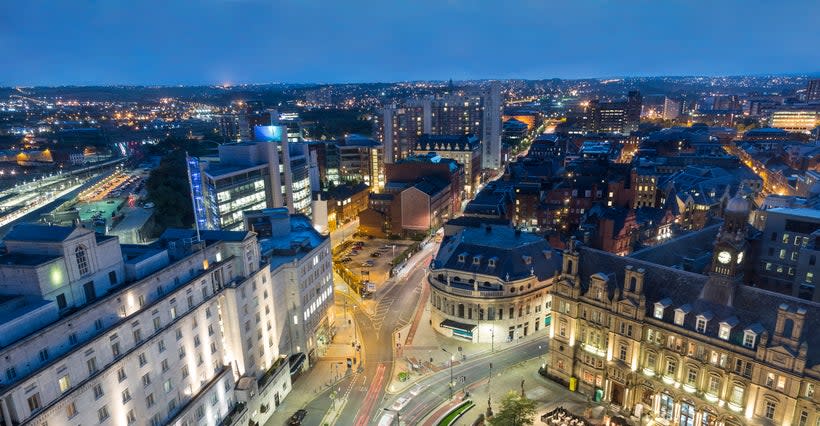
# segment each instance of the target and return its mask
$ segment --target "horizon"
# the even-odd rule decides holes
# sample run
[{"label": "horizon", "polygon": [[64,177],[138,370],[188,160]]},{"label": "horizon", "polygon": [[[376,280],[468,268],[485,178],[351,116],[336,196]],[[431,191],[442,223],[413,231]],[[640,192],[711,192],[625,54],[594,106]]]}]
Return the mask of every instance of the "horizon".
[{"label": "horizon", "polygon": [[[820,4],[807,0],[784,1],[773,8],[769,3],[751,3],[739,0],[650,3],[612,3],[590,0],[568,4],[521,3],[513,6],[495,1],[450,0],[369,4],[355,0],[341,4],[310,0],[296,3],[283,0],[205,0],[192,6],[189,2],[149,0],[138,3],[80,3],[58,0],[46,4],[12,0],[0,4],[0,45],[11,65],[0,69],[0,87],[117,86],[176,86],[266,84],[352,84],[427,81],[580,79],[676,76],[712,77],[819,74],[820,53],[813,42],[820,39]],[[766,27],[758,25],[761,16],[766,16]]]}]

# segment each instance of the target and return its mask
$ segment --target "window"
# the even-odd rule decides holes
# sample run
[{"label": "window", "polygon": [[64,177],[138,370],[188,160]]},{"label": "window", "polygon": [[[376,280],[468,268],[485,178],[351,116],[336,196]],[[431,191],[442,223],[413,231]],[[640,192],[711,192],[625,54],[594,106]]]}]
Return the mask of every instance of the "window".
[{"label": "window", "polygon": [[108,414],[107,406],[104,406],[99,409],[98,410],[98,418],[100,423],[102,423],[106,421],[109,417],[109,412]]},{"label": "window", "polygon": [[70,380],[68,375],[63,375],[58,381],[59,388],[61,393],[67,391],[70,387]]},{"label": "window", "polygon": [[49,357],[47,348],[46,348],[39,350],[39,358],[41,362],[43,362],[47,361]]},{"label": "window", "polygon": [[666,370],[666,374],[673,377],[675,376],[677,364],[675,360],[671,359],[668,359],[667,362]]},{"label": "window", "polygon": [[697,377],[697,370],[693,368],[689,368],[687,374],[687,384],[693,385],[696,383]]},{"label": "window", "polygon": [[111,345],[112,355],[116,358],[120,356],[120,347],[118,342],[116,342]]},{"label": "window", "polygon": [[169,366],[168,361],[167,359],[163,359],[161,363],[161,370],[162,372],[166,372],[169,370]]},{"label": "window", "polygon": [[140,353],[138,357],[139,365],[141,367],[146,365],[147,363],[147,358],[145,354],[146,353]]},{"label": "window", "polygon": [[35,393],[27,399],[28,406],[30,411],[33,413],[40,409],[42,405],[41,404],[39,393]]},{"label": "window", "polygon": [[126,415],[126,421],[128,425],[132,425],[132,424],[136,423],[136,417],[135,413],[133,409],[130,409]]},{"label": "window", "polygon": [[163,388],[166,393],[171,392],[169,391],[173,390],[173,385],[170,379],[167,379],[163,384]]},{"label": "window", "polygon": [[755,332],[747,331],[744,333],[743,346],[750,348],[753,348],[755,344],[756,336]]},{"label": "window", "polygon": [[713,395],[718,395],[720,387],[720,380],[718,377],[714,376],[710,376],[709,379],[707,392]]},{"label": "window", "polygon": [[101,398],[104,394],[104,392],[101,384],[94,384],[93,391],[95,399],[97,399]]},{"label": "window", "polygon": [[807,283],[813,283],[813,281],[814,273],[810,271],[808,272],[806,272],[805,279],[804,281]]},{"label": "window", "polygon": [[111,285],[116,285],[117,281],[117,276],[116,271],[110,271],[108,275],[109,276],[109,280]]},{"label": "window", "polygon": [[148,408],[152,407],[155,403],[153,392],[146,397],[146,404]]},{"label": "window", "polygon": [[151,384],[150,373],[147,373],[142,376],[142,383],[145,388]]},{"label": "window", "polygon": [[15,379],[16,377],[16,370],[14,367],[10,367],[6,369],[6,379],[10,381]]},{"label": "window", "polygon": [[808,422],[808,412],[804,410],[802,410],[800,414],[798,422],[798,426],[806,426]]},{"label": "window", "polygon": [[744,388],[740,385],[737,384],[733,386],[730,397],[730,402],[738,405],[742,405],[743,401]]},{"label": "window", "polygon": [[75,254],[78,270],[80,276],[84,276],[89,273],[89,268],[86,250],[83,245],[78,245],[75,250]]},{"label": "window", "polygon": [[772,373],[768,373],[766,379],[765,385],[770,388],[773,387],[776,376]]},{"label": "window", "polygon": [[808,398],[812,398],[814,394],[814,384],[810,383],[808,383],[805,392],[805,396]]},{"label": "window", "polygon": [[725,340],[729,340],[731,327],[727,324],[724,323],[720,325],[719,332],[719,338]]},{"label": "window", "polygon": [[123,404],[126,403],[132,399],[130,392],[128,388],[126,388],[121,392],[122,400]]},{"label": "window", "polygon": [[619,356],[618,358],[622,361],[626,361],[627,355],[627,346],[622,344],[619,349]]},{"label": "window", "polygon": [[767,401],[765,402],[764,411],[764,416],[768,419],[773,420],[775,416],[776,407],[776,403],[772,401]]},{"label": "window", "polygon": [[77,410],[74,401],[70,402],[66,405],[66,414],[68,419],[70,419],[77,415]]},{"label": "window", "polygon": [[90,375],[96,373],[97,371],[96,360],[95,356],[87,360],[87,365],[88,371]]},{"label": "window", "polygon": [[165,351],[166,350],[166,346],[164,342],[164,340],[159,340],[158,345],[158,351],[161,353]]},{"label": "window", "polygon": [[677,325],[682,326],[684,322],[685,316],[685,312],[679,309],[675,311],[674,322]]},{"label": "window", "polygon": [[705,318],[699,317],[696,322],[696,331],[700,333],[705,333],[706,329],[707,320]]},{"label": "window", "polygon": [[124,368],[120,368],[117,373],[118,377],[118,381],[120,382],[124,381],[127,377]]},{"label": "window", "polygon": [[656,304],[654,308],[653,315],[656,319],[661,319],[663,318],[664,308],[661,304]]},{"label": "window", "polygon": [[785,376],[778,376],[777,384],[777,388],[780,390],[782,390],[785,388],[786,380]]}]

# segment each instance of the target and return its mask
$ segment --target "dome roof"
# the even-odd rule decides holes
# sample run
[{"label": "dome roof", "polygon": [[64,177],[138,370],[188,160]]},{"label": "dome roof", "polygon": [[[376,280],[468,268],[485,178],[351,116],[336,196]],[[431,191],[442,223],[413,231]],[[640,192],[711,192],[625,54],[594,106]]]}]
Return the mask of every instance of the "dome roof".
[{"label": "dome roof", "polygon": [[726,204],[725,212],[742,213],[748,213],[750,209],[749,202],[744,198],[738,195],[736,195],[728,201],[727,206]]}]

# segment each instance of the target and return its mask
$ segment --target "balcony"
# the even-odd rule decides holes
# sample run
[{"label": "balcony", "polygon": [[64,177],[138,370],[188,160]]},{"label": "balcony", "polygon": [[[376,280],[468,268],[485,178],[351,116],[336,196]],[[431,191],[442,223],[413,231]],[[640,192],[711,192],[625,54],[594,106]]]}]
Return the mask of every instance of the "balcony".
[{"label": "balcony", "polygon": [[477,298],[496,298],[516,296],[525,293],[510,293],[495,289],[493,290],[480,290],[476,291],[473,284],[459,281],[451,281],[450,285],[430,275],[429,280],[430,284],[435,288],[443,292],[455,295]]}]

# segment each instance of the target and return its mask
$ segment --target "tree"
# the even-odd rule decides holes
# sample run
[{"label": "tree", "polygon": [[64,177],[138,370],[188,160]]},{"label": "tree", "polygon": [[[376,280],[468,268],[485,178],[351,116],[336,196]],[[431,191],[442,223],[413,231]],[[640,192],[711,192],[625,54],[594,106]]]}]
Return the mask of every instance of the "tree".
[{"label": "tree", "polygon": [[522,426],[533,425],[536,411],[534,402],[514,391],[510,391],[501,399],[501,408],[492,418],[488,419],[488,424],[492,426]]},{"label": "tree", "polygon": [[164,156],[158,167],[152,170],[146,183],[148,197],[155,205],[155,218],[157,225],[163,229],[167,227],[191,227],[193,223],[193,211],[184,152],[176,150]]}]

